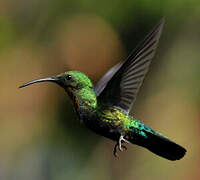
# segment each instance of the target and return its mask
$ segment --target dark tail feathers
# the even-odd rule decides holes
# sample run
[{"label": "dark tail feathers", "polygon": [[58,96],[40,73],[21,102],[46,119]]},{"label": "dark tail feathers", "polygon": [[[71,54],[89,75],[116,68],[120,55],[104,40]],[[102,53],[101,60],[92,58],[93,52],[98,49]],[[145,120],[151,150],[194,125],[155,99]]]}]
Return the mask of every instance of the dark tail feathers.
[{"label": "dark tail feathers", "polygon": [[181,159],[185,154],[186,153],[186,149],[185,149],[179,145],[174,142],[173,142],[166,138],[159,135],[156,135],[149,132],[145,132],[148,138],[145,140],[143,138],[143,144],[142,141],[138,141],[139,143],[135,143],[146,148],[152,152],[162,157],[172,161]]},{"label": "dark tail feathers", "polygon": [[179,145],[174,142],[173,142],[166,138],[159,135],[155,135],[151,133],[147,133],[147,135],[149,139],[147,144],[145,144],[145,147],[152,152],[160,156],[172,161],[181,159],[185,154],[186,153],[186,149],[185,149]]}]

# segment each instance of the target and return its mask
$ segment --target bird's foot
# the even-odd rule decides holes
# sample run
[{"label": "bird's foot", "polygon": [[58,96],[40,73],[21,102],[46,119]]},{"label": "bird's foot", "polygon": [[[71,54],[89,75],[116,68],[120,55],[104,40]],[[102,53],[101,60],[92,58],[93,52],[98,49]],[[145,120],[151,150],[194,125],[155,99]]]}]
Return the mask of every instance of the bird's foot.
[{"label": "bird's foot", "polygon": [[[122,150],[127,149],[126,147],[121,144],[124,142],[128,144],[130,144],[130,142],[128,140],[124,139],[124,136],[122,134],[119,139],[119,143],[118,141],[119,146],[118,146],[120,151],[124,151]],[[125,148],[124,149],[124,147],[125,147]]]},{"label": "bird's foot", "polygon": [[121,150],[120,150],[119,145],[120,144],[116,143],[113,150],[113,155],[117,158],[118,157],[117,148],[117,146],[119,150],[122,151],[128,150],[127,149],[127,147],[123,145],[121,145]]},{"label": "bird's foot", "polygon": [[130,143],[128,140],[124,139],[124,137],[125,136],[121,135],[118,142],[115,144],[113,151],[113,155],[116,157],[118,157],[117,150],[117,146],[119,150],[119,151],[123,151],[127,150],[127,147],[121,144],[124,142],[128,144]]}]

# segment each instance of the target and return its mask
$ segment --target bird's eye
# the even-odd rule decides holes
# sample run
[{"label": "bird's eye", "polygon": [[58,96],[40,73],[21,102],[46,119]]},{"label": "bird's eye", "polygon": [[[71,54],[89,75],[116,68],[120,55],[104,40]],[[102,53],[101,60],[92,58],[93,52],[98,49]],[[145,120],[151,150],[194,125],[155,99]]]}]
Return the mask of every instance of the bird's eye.
[{"label": "bird's eye", "polygon": [[71,75],[67,75],[66,78],[66,80],[71,80],[72,78],[72,76]]}]

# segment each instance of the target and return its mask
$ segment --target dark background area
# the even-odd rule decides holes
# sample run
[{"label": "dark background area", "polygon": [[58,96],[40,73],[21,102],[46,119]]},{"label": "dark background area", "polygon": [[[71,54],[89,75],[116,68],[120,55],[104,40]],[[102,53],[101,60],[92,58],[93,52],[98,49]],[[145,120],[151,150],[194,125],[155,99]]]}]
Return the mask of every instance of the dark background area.
[{"label": "dark background area", "polygon": [[[0,180],[63,180],[67,179],[96,180],[124,180],[139,179],[143,180],[156,179],[177,179],[200,179],[199,163],[200,145],[199,137],[200,131],[200,3],[196,0],[186,1],[170,0],[166,1],[140,0],[113,1],[65,0],[50,1],[42,0],[2,0],[0,4],[0,78],[1,82],[0,99]],[[58,74],[70,70],[78,70],[84,72],[95,82],[112,66],[126,57],[137,44],[159,21],[164,16],[166,21],[156,55],[132,111],[135,117],[185,147],[188,151],[185,157],[180,161],[170,162],[155,155],[140,147],[133,145],[128,145],[128,150],[120,155],[120,159],[115,159],[112,154],[114,143],[89,131],[86,127],[77,120],[71,104],[65,92],[54,84],[39,84],[23,89],[16,88],[26,81]]]}]

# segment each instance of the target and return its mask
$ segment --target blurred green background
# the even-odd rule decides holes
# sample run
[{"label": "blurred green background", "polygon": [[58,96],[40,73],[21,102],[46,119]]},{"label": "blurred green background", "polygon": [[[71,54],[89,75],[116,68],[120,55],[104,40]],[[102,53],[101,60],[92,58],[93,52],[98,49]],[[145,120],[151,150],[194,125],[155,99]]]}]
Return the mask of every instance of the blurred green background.
[{"label": "blurred green background", "polygon": [[[200,2],[196,0],[172,0],[164,1],[142,0],[111,1],[69,0],[0,0],[0,78],[1,82],[0,95],[0,180],[64,180],[68,179],[95,180],[129,180],[133,179],[146,180],[154,179],[159,180],[177,180],[200,179],[200,171],[199,167],[200,159],[200,143],[199,139],[200,131]],[[78,70],[87,74],[95,82],[113,65],[127,56],[136,45],[160,20],[165,15],[166,22],[157,52],[133,109],[133,115],[155,129],[184,146],[189,151],[181,161],[171,162],[154,155],[146,150],[134,145],[129,145],[127,151],[120,154],[120,158],[116,159],[112,156],[113,142],[107,139],[98,136],[91,132],[76,119],[73,109],[65,92],[54,84],[43,83],[22,89],[16,87],[27,81],[39,78],[46,77],[70,70]]]}]

